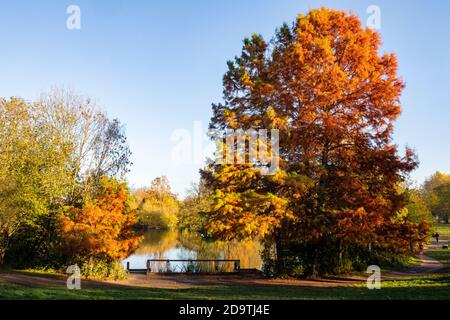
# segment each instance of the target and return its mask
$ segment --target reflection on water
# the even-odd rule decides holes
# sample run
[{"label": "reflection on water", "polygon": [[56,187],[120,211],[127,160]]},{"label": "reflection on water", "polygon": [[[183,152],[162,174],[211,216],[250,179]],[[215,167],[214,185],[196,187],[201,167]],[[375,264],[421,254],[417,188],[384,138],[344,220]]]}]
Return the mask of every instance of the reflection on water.
[{"label": "reflection on water", "polygon": [[254,268],[261,269],[262,264],[260,256],[261,247],[258,241],[233,241],[227,242],[204,239],[197,233],[186,230],[181,231],[175,230],[159,231],[161,230],[153,230],[146,233],[140,246],[135,253],[123,261],[125,267],[126,262],[130,262],[130,268],[135,269],[145,268],[147,259],[231,259],[241,260],[241,268]]}]

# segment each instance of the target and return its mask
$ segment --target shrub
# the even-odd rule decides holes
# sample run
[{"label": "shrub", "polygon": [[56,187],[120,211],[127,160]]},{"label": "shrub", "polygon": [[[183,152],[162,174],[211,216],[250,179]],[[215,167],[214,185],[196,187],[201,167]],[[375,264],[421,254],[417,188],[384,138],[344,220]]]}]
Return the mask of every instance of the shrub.
[{"label": "shrub", "polygon": [[104,259],[99,258],[95,259],[89,259],[81,263],[80,269],[81,271],[81,276],[90,279],[105,279],[122,280],[127,278],[127,272],[119,262],[115,261],[107,261]]}]

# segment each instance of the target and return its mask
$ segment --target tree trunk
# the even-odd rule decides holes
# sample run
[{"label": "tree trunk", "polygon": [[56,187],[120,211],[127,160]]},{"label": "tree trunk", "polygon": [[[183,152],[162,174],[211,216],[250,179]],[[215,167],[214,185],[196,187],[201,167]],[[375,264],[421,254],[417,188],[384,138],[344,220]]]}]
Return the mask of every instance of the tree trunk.
[{"label": "tree trunk", "polygon": [[316,247],[314,250],[313,264],[312,267],[312,277],[314,278],[318,278],[320,274],[320,256],[319,251]]},{"label": "tree trunk", "polygon": [[286,273],[284,251],[283,246],[281,242],[281,237],[276,237],[275,241],[276,249],[276,271],[277,275],[285,275]]},{"label": "tree trunk", "polygon": [[0,265],[3,265],[4,263],[4,258],[6,253],[6,249],[4,248],[0,248]]},{"label": "tree trunk", "polygon": [[3,265],[4,263],[5,256],[9,246],[10,240],[10,234],[6,233],[6,231],[1,234],[0,237],[0,265]]},{"label": "tree trunk", "polygon": [[338,253],[339,265],[342,265],[344,250],[344,248],[342,240],[339,240],[339,249]]}]

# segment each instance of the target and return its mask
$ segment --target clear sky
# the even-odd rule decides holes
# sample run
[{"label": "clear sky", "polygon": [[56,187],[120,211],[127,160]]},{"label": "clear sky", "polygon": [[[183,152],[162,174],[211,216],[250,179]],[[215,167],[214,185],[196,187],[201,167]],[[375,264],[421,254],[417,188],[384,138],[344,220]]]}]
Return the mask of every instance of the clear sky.
[{"label": "clear sky", "polygon": [[[125,124],[134,164],[127,180],[135,187],[147,185],[157,175],[167,175],[175,192],[182,195],[192,181],[197,181],[200,163],[181,165],[174,162],[171,155],[176,142],[171,140],[172,133],[181,127],[193,133],[195,121],[202,121],[205,132],[211,115],[211,103],[220,101],[222,94],[222,76],[226,69],[226,61],[240,53],[243,38],[257,32],[268,39],[283,22],[292,22],[297,14],[312,8],[323,6],[354,11],[365,22],[369,16],[365,11],[370,4],[381,8],[381,32],[384,44],[382,51],[396,52],[399,58],[400,72],[407,85],[402,98],[404,111],[396,126],[395,141],[402,147],[407,145],[416,148],[421,164],[412,177],[419,182],[437,170],[450,172],[450,1],[405,1],[371,1],[231,0],[214,1],[208,0],[126,0],[71,0],[8,1],[2,0],[0,4],[0,37],[1,41],[0,62],[0,97],[20,96],[32,100],[53,86],[70,88],[82,94],[92,96],[111,117],[117,117]],[[81,8],[81,30],[66,29],[67,7],[73,3]]]}]

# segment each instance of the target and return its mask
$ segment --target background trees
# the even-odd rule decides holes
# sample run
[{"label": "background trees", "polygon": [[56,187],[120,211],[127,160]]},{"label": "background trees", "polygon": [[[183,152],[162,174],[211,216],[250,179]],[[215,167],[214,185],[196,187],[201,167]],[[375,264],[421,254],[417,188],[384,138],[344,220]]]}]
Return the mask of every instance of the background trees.
[{"label": "background trees", "polygon": [[207,186],[204,181],[201,180],[199,184],[193,184],[189,190],[185,199],[180,202],[180,209],[178,215],[178,224],[179,228],[206,233],[205,227],[206,221],[205,217],[212,204],[212,191]]},{"label": "background trees", "polygon": [[416,222],[422,221],[426,221],[430,224],[437,224],[443,222],[448,223],[450,211],[450,175],[438,171],[426,179],[422,185],[418,187],[407,186],[403,188],[407,197],[407,205],[404,212],[405,215],[409,215],[409,219]]},{"label": "background trees", "polygon": [[430,225],[434,224],[433,223],[433,218],[431,209],[424,198],[421,189],[408,188],[404,191],[406,195],[406,202],[407,204],[405,208],[405,215],[407,215],[409,220],[418,223],[425,221]]},{"label": "background trees", "polygon": [[36,105],[42,116],[51,124],[53,132],[65,138],[64,142],[70,147],[70,159],[67,164],[71,171],[72,183],[69,201],[75,202],[95,193],[95,189],[102,176],[123,178],[129,170],[131,153],[128,146],[124,128],[118,119],[108,119],[107,115],[103,113],[91,98],[85,97],[66,90],[56,88],[43,95]]},{"label": "background trees", "polygon": [[149,188],[138,190],[134,193],[135,199],[135,204],[140,225],[149,228],[155,228],[162,229],[173,228],[177,226],[179,205],[174,194],[172,193],[168,179],[164,176],[158,177],[153,180]]},{"label": "background trees", "polygon": [[442,221],[447,224],[449,223],[450,207],[450,175],[443,173],[438,171],[427,179],[422,186],[421,190],[424,201],[426,202],[431,211],[433,215],[438,221]]},{"label": "background trees", "polygon": [[[54,130],[53,124],[44,115],[37,105],[28,103],[19,98],[11,98],[10,100],[2,99],[0,103],[0,233],[0,262],[2,262],[5,255],[20,231],[26,228],[34,228],[40,232],[49,219],[49,215],[57,206],[63,202],[71,184],[70,169],[67,165],[71,156],[71,149],[64,136]],[[38,247],[30,246],[33,250],[40,251]]]},{"label": "background trees", "polygon": [[439,186],[434,189],[434,195],[435,199],[432,205],[432,211],[435,216],[440,220],[447,224],[449,223],[450,211],[450,182]]},{"label": "background trees", "polygon": [[19,98],[4,99],[0,100],[0,264],[5,257],[9,263],[21,265],[38,264],[58,264],[58,217],[64,207],[69,206],[84,211],[85,204],[95,198],[104,187],[102,183],[104,177],[121,178],[128,170],[130,153],[123,128],[118,120],[111,120],[95,106],[92,100],[67,91],[55,89],[35,102],[27,102]]},{"label": "background trees", "polygon": [[337,10],[318,9],[299,16],[292,26],[284,25],[279,29],[270,45],[259,34],[245,40],[241,55],[228,63],[228,70],[224,77],[224,102],[214,105],[210,128],[220,131],[228,129],[278,129],[280,136],[280,171],[273,176],[260,176],[257,165],[227,165],[213,164],[203,172],[204,178],[215,191],[213,208],[209,216],[209,229],[214,235],[227,238],[259,236],[266,239],[269,259],[273,258],[275,273],[291,273],[293,264],[305,274],[316,274],[335,271],[347,257],[350,262],[380,253],[405,254],[425,239],[427,227],[425,222],[415,222],[400,214],[406,203],[406,193],[397,188],[417,165],[414,153],[409,148],[401,157],[392,141],[393,124],[401,111],[399,98],[404,85],[397,75],[397,60],[394,54],[379,55],[380,35],[373,30],[363,29],[357,17]]}]

